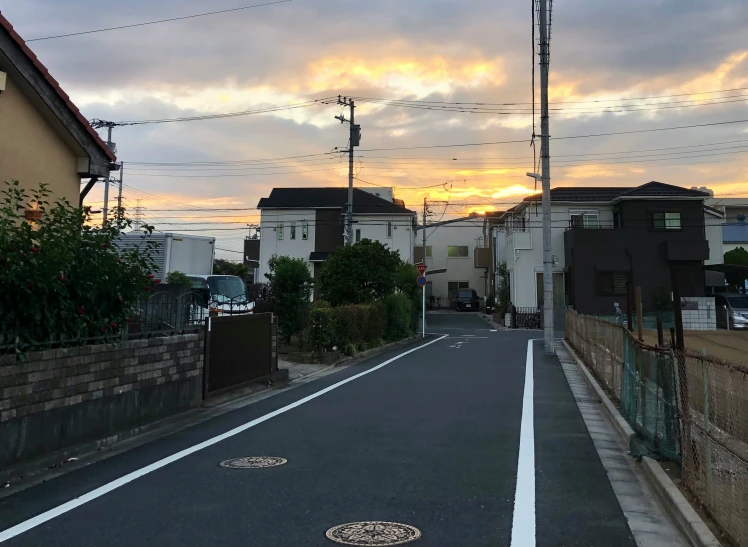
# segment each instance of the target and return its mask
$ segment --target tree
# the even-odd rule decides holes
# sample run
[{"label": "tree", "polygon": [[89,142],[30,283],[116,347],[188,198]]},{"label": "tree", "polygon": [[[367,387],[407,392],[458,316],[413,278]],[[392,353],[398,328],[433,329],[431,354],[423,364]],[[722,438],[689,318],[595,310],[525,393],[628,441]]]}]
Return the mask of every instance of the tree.
[{"label": "tree", "polygon": [[278,316],[280,334],[289,343],[292,336],[300,332],[307,324],[314,280],[304,260],[299,258],[292,258],[285,256],[273,256],[269,262],[269,273],[265,274],[269,281],[270,291],[273,296],[275,310]]},{"label": "tree", "polygon": [[334,253],[328,257],[319,275],[319,288],[323,298],[335,306],[350,304],[361,304],[374,301],[394,292],[397,286],[398,269],[402,263],[398,252],[390,250],[381,242],[364,239],[353,245],[338,247]]},{"label": "tree", "polygon": [[213,275],[230,275],[239,277],[247,284],[251,284],[253,280],[253,271],[249,266],[240,262],[233,262],[223,259],[215,259],[213,266]]},{"label": "tree", "polygon": [[506,262],[501,262],[498,267],[499,285],[498,293],[497,312],[502,317],[509,312],[511,303],[511,293],[508,267],[507,266]]},{"label": "tree", "polygon": [[[724,254],[724,264],[728,264],[748,267],[748,250],[742,247],[738,247]],[[737,287],[741,292],[745,292],[745,283],[748,278],[748,273],[742,272],[744,273],[729,273],[726,275],[726,279],[729,285]]]},{"label": "tree", "polygon": [[[0,200],[0,344],[9,343],[21,348],[115,334],[129,318],[139,299],[150,293],[157,282],[151,273],[156,269],[152,257],[155,244],[149,243],[139,248],[120,250],[116,247],[117,237],[131,225],[121,210],[115,210],[103,228],[90,225],[90,207],[78,208],[63,200],[50,206],[46,184],[29,195],[17,181],[6,182]],[[26,210],[36,211],[33,223],[25,220]],[[144,230],[149,233],[153,228],[147,225]]]}]

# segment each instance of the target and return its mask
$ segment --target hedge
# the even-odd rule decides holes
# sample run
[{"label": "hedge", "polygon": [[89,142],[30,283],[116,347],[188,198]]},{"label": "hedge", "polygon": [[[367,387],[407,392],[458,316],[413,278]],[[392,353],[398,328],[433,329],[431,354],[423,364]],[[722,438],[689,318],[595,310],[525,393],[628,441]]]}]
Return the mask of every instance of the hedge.
[{"label": "hedge", "polygon": [[387,296],[382,302],[362,305],[350,305],[335,307],[328,307],[321,303],[316,303],[310,313],[311,331],[311,342],[317,351],[328,350],[334,347],[348,355],[352,355],[359,351],[380,345],[384,339],[391,340],[398,340],[412,335],[412,313],[413,305],[408,297],[401,294]]}]

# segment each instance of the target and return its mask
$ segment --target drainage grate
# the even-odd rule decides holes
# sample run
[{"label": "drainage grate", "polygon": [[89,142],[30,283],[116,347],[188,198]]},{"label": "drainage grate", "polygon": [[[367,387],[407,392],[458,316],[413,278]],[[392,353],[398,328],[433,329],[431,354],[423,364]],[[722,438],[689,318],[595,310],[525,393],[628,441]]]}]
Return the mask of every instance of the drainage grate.
[{"label": "drainage grate", "polygon": [[340,544],[359,546],[387,546],[400,545],[417,540],[421,537],[421,531],[412,526],[398,523],[379,521],[367,521],[350,523],[337,526],[327,530],[326,537]]},{"label": "drainage grate", "polygon": [[221,467],[235,469],[243,469],[264,468],[280,466],[288,462],[285,458],[264,456],[262,457],[247,457],[231,459],[224,461],[219,464]]},{"label": "drainage grate", "polygon": [[575,397],[575,400],[579,403],[593,403],[597,404],[601,403],[600,399],[596,398]]}]

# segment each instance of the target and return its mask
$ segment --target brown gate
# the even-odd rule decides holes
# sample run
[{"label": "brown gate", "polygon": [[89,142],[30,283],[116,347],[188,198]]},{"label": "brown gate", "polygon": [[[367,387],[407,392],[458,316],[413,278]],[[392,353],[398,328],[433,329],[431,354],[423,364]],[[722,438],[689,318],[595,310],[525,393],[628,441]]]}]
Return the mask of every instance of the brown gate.
[{"label": "brown gate", "polygon": [[273,341],[273,313],[218,317],[209,317],[206,344],[204,390],[205,398],[253,382],[271,378],[274,360]]}]

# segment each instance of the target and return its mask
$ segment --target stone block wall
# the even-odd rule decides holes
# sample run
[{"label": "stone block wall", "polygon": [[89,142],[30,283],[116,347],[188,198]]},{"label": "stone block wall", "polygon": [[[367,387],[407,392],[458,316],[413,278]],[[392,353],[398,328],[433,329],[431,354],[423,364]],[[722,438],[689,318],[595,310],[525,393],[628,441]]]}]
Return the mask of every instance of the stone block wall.
[{"label": "stone block wall", "polygon": [[119,432],[163,418],[201,403],[205,336],[201,333],[129,341],[113,344],[58,349],[26,354],[22,360],[14,355],[0,356],[0,468],[19,463],[83,442],[100,440]]},{"label": "stone block wall", "polygon": [[684,330],[716,330],[716,306],[714,297],[685,297],[682,311],[683,325]]}]

